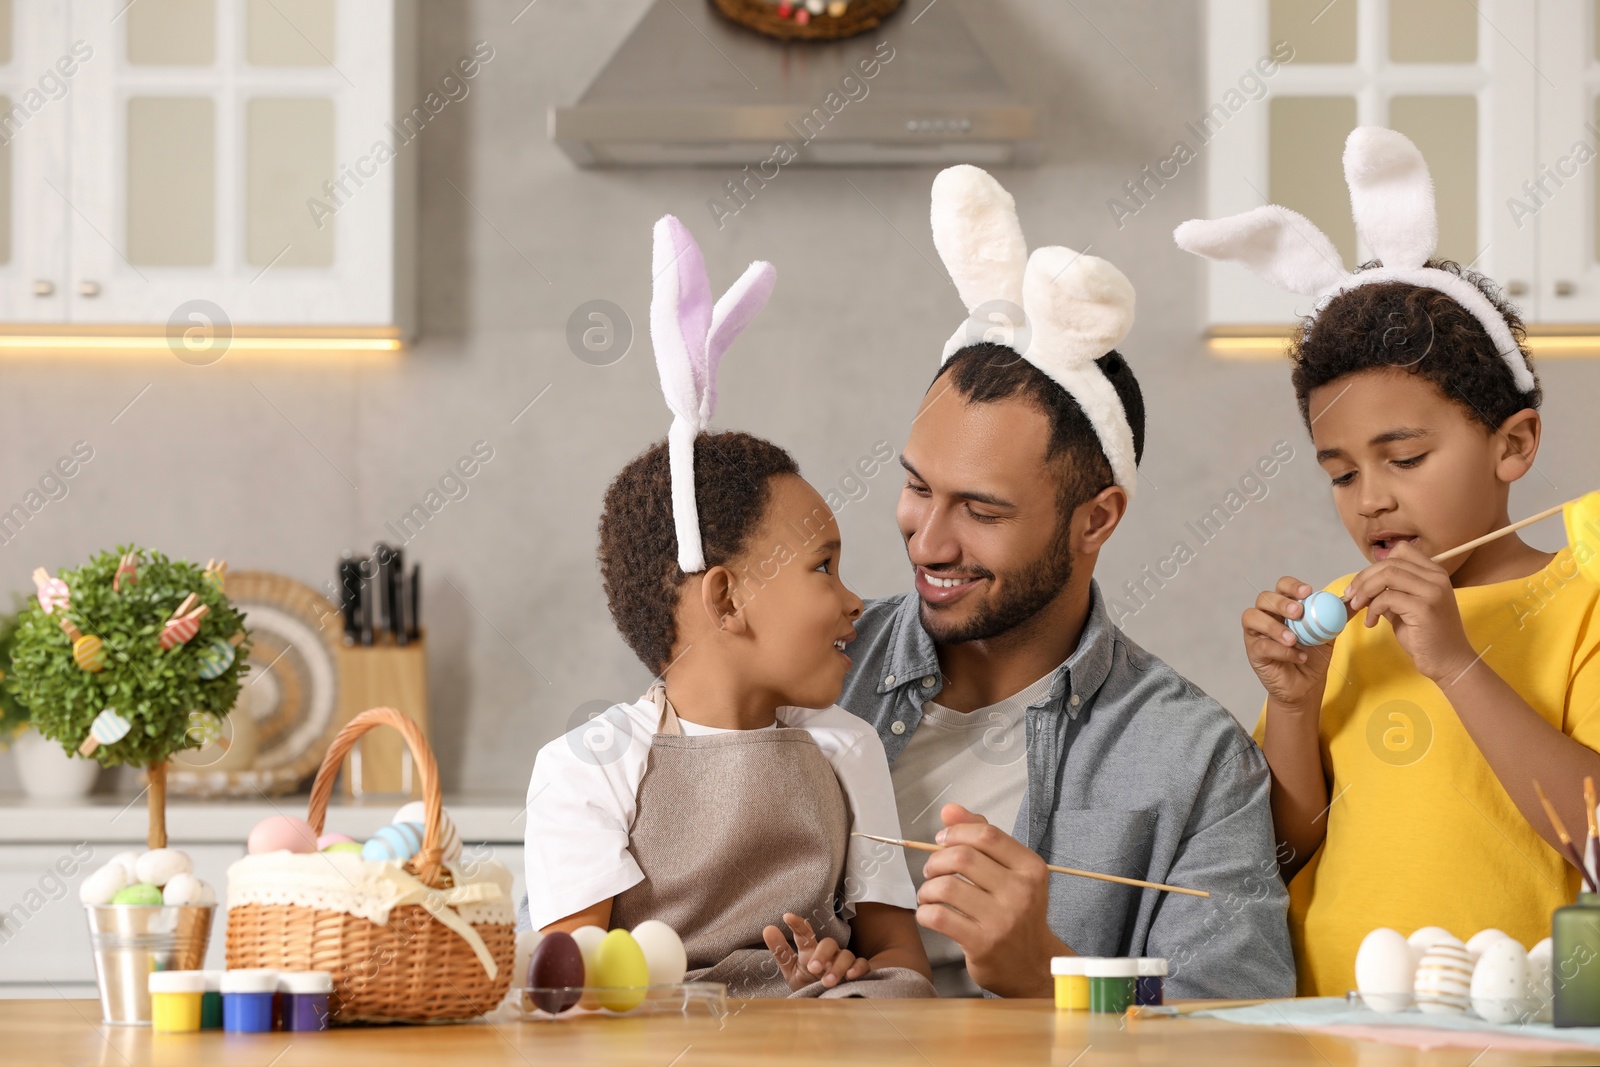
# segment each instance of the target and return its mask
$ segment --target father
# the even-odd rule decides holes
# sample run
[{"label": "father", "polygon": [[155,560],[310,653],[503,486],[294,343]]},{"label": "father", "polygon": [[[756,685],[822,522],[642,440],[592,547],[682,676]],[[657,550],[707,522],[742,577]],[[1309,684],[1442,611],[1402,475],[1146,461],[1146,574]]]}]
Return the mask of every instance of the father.
[{"label": "father", "polygon": [[[908,474],[896,513],[914,571],[914,591],[867,603],[840,704],[874,725],[888,753],[904,837],[949,845],[931,856],[906,852],[919,887],[917,915],[941,995],[1049,996],[1052,956],[1160,956],[1169,960],[1168,993],[1180,997],[1292,996],[1295,972],[1286,926],[1287,898],[1275,864],[1267,763],[1259,749],[1223,708],[1115,628],[1093,574],[1094,561],[1126,512],[1143,446],[1144,414],[1140,388],[1116,348],[1132,323],[1133,288],[1112,264],[1060,248],[1040,248],[1028,259],[1011,197],[986,172],[964,165],[942,172],[933,186],[934,241],[972,316],[946,345],[946,361],[923,399],[900,459]],[[1048,863],[1207,890],[1208,899],[1047,872]],[[1003,345],[980,339],[997,312],[1020,324]]]}]

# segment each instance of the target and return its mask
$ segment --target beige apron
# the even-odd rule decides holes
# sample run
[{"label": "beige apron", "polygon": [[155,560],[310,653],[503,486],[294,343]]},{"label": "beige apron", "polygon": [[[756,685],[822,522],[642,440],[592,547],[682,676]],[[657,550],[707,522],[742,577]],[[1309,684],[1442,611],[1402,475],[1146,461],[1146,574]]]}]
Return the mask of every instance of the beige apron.
[{"label": "beige apron", "polygon": [[659,709],[659,722],[639,791],[629,847],[645,878],[613,899],[610,927],[630,929],[648,918],[664,921],[682,936],[688,957],[688,981],[725,982],[732,997],[935,996],[931,983],[909,968],[888,968],[828,989],[819,981],[792,992],[762,938],[763,927],[774,924],[788,932],[781,916],[790,911],[808,919],[819,940],[830,937],[847,948],[852,930],[834,909],[844,870],[851,819],[841,784],[810,733],[778,723],[777,728],[685,737],[660,683],[646,695]]}]

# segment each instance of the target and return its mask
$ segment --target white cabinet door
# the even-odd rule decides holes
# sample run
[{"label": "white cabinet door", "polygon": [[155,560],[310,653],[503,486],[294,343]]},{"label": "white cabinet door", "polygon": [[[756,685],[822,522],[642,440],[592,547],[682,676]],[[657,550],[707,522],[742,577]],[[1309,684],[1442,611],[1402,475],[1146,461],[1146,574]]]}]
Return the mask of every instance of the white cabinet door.
[{"label": "white cabinet door", "polygon": [[92,46],[96,59],[84,67],[72,114],[69,317],[75,323],[159,323],[219,312],[235,325],[384,325],[394,322],[396,163],[379,145],[394,151],[399,140],[389,129],[395,98],[396,0],[72,0],[72,34]]},{"label": "white cabinet door", "polygon": [[68,180],[65,154],[71,97],[82,92],[82,68],[93,59],[85,45],[72,45],[64,1],[43,0],[37,3],[11,3],[0,6],[0,319],[59,324],[66,316]]},{"label": "white cabinet door", "polygon": [[1557,2],[1540,6],[1538,63],[1542,74],[1538,115],[1539,144],[1537,157],[1508,188],[1500,210],[1508,217],[1514,214],[1526,228],[1537,229],[1541,245],[1540,268],[1535,294],[1537,320],[1546,323],[1600,322],[1600,239],[1597,235],[1597,167],[1596,150],[1600,148],[1600,109],[1600,63],[1597,59],[1596,13],[1594,3]]}]

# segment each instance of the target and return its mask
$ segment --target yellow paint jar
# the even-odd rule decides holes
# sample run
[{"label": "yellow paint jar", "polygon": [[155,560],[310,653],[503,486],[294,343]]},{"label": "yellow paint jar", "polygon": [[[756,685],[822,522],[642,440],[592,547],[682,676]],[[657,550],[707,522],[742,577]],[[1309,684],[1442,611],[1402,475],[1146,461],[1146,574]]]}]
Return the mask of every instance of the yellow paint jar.
[{"label": "yellow paint jar", "polygon": [[1085,971],[1085,958],[1074,956],[1052,957],[1051,972],[1054,980],[1055,1006],[1058,1011],[1088,1011],[1090,1006],[1089,983]]},{"label": "yellow paint jar", "polygon": [[203,997],[206,984],[204,971],[155,971],[148,978],[151,1003],[153,1029],[158,1032],[196,1032],[200,1030]]}]

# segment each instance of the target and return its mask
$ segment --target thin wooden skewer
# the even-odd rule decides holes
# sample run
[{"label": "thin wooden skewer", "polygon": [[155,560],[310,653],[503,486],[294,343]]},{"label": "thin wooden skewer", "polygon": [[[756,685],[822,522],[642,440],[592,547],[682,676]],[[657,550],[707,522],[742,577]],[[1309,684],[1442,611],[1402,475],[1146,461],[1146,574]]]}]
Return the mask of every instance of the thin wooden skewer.
[{"label": "thin wooden skewer", "polygon": [[[1054,865],[1046,865],[1051,872],[1105,881],[1132,886],[1207,898],[1211,895],[1205,891]],[[945,846],[929,843],[896,839],[857,832],[853,832],[851,836],[860,837],[909,849],[926,852],[940,852]]]},{"label": "thin wooden skewer", "polygon": [[1537,795],[1568,856],[1580,871],[1584,882],[1591,892],[1600,892],[1596,887],[1595,882],[1582,858],[1578,853],[1564,825],[1537,780],[1533,783]]},{"label": "thin wooden skewer", "polygon": [[1583,498],[1579,497],[1554,506],[1497,530],[1474,539],[1461,545],[1432,557],[1433,562],[1441,562],[1505,535],[1540,521],[1562,511],[1565,507]]}]

